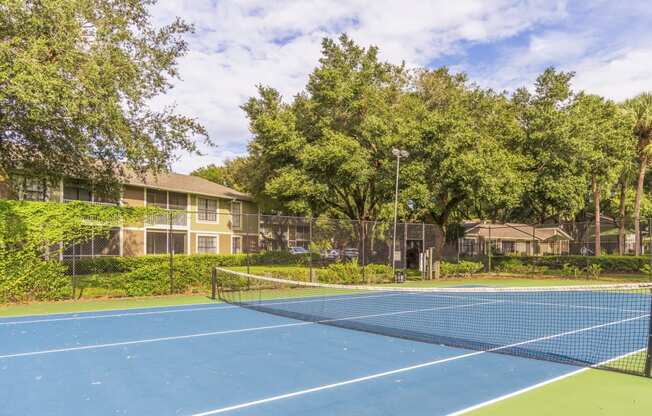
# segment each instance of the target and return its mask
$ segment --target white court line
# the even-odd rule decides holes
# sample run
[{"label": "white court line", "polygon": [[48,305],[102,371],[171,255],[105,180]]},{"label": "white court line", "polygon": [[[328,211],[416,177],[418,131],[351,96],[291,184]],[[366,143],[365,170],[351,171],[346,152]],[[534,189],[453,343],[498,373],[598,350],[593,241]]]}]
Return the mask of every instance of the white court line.
[{"label": "white court line", "polygon": [[103,344],[99,344],[75,347],[28,352],[3,355],[0,355],[1,359],[40,355],[64,352],[87,350],[132,345],[157,342],[195,338],[247,332],[280,328],[314,324],[311,322],[300,322],[293,323],[241,329],[218,331],[194,334],[156,338]]},{"label": "white court line", "polygon": [[299,396],[352,384],[358,383],[391,375],[410,371],[418,369],[474,356],[490,352],[495,352],[524,345],[588,331],[619,324],[649,316],[649,314],[641,316],[607,323],[539,338],[529,340],[483,351],[479,351],[423,363],[411,366],[351,379],[336,383],[316,387],[261,399],[193,414],[192,416],[206,416],[218,414],[250,407],[266,403]]},{"label": "white court line", "polygon": [[626,357],[633,354],[639,353],[646,350],[645,348],[610,359],[588,367],[582,368],[548,380],[532,385],[527,387],[493,399],[477,404],[449,414],[446,416],[459,416],[470,412],[493,404],[525,393],[553,383],[570,377],[603,365]]},{"label": "white court line", "polygon": [[364,319],[383,316],[406,314],[433,310],[463,308],[482,305],[495,302],[485,302],[483,303],[471,304],[414,310],[397,311],[379,314],[364,315],[335,319],[331,319],[312,322],[300,322],[267,326],[240,329],[217,331],[202,333],[138,340],[101,344],[37,351],[0,355],[1,359],[40,355],[64,352],[87,350],[140,344],[194,338],[211,336],[232,334],[297,326],[303,326],[317,324],[326,324],[331,322],[344,321],[356,319]]},{"label": "white court line", "polygon": [[[53,318],[30,320],[18,321],[0,322],[0,326],[20,325],[40,323],[67,321],[87,320],[92,319],[117,318],[136,316],[141,316],[202,311],[208,310],[231,309],[242,308],[239,306],[230,305],[226,304],[221,306],[181,309],[148,311],[144,312],[126,312],[114,314],[79,316],[73,316],[58,318]],[[326,302],[338,301],[356,299],[362,299],[395,296],[399,294],[391,293],[392,294],[379,295],[357,296],[353,297],[346,295],[341,295],[349,297],[335,298],[308,298],[296,301],[275,301],[270,299],[266,302],[256,304],[260,306],[290,304],[303,303]]]},{"label": "white court line", "polygon": [[30,320],[18,321],[0,322],[0,326],[7,325],[17,325],[41,323],[51,322],[85,320],[94,319],[112,318],[138,316],[154,315],[176,313],[190,312],[221,309],[230,309],[237,308],[237,306],[229,305],[221,305],[223,306],[195,308],[183,309],[149,311],[145,312],[126,312],[113,314],[82,316],[75,316],[59,318],[53,318]]}]

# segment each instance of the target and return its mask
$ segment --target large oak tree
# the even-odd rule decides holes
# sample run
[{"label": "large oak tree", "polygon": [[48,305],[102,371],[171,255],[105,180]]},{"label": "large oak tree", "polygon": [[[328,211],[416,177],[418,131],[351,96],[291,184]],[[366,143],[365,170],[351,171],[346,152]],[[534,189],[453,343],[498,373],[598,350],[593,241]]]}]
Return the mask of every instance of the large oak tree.
[{"label": "large oak tree", "polygon": [[193,29],[180,19],[160,28],[154,28],[147,9],[156,3],[152,0],[5,0],[0,5],[0,176],[20,169],[28,174],[52,178],[67,176],[87,178],[97,183],[114,183],[116,175],[124,165],[138,172],[166,170],[176,150],[196,151],[195,135],[206,139],[204,128],[193,119],[176,113],[174,108],[153,109],[149,104],[157,96],[171,88],[170,79],[177,76],[176,61],[188,50],[182,36]]}]

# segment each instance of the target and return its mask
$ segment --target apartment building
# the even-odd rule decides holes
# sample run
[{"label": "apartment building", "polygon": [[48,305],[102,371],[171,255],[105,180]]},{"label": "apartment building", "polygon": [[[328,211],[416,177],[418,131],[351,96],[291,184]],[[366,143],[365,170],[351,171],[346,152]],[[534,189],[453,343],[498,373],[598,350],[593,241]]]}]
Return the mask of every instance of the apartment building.
[{"label": "apartment building", "polygon": [[164,254],[172,250],[177,254],[235,254],[258,246],[258,207],[251,196],[198,177],[174,173],[144,176],[129,175],[123,182],[120,198],[116,200],[96,194],[88,183],[81,180],[65,179],[54,185],[45,181],[16,175],[5,181],[0,181],[0,198],[10,198],[41,201],[84,201],[97,204],[118,204],[129,207],[153,206],[164,209],[171,209],[185,212],[172,215],[153,215],[136,224],[128,224],[112,229],[108,236],[103,235],[66,249],[62,256],[105,256],[109,255],[138,256],[153,254]]}]

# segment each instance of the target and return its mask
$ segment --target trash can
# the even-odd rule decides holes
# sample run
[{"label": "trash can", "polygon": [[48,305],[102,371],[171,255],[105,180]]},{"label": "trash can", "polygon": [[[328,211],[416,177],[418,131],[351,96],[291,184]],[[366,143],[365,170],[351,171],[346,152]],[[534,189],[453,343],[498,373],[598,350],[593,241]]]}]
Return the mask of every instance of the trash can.
[{"label": "trash can", "polygon": [[404,283],[405,281],[405,272],[402,270],[396,270],[395,273],[395,283]]}]

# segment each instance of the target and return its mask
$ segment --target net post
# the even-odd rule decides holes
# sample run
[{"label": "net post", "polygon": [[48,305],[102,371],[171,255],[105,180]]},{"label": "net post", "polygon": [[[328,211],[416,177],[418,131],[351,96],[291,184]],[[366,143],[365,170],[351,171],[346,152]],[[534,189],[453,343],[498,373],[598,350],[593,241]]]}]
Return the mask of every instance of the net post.
[{"label": "net post", "polygon": [[[649,249],[649,254],[648,252],[650,270],[649,271],[649,275],[651,282],[652,280],[652,218],[651,216],[648,220],[648,229]],[[651,316],[651,321],[652,319],[652,314]]]},{"label": "net post", "polygon": [[492,267],[492,249],[491,230],[491,224],[489,224],[488,233],[488,240],[489,238],[488,247],[488,273],[491,273]]},{"label": "net post", "polygon": [[648,341],[644,374],[647,377],[652,377],[652,288],[650,291],[651,298],[650,301],[650,312],[648,334]]},{"label": "net post", "polygon": [[212,300],[216,300],[217,296],[217,270],[214,266],[211,271],[211,298]]}]

